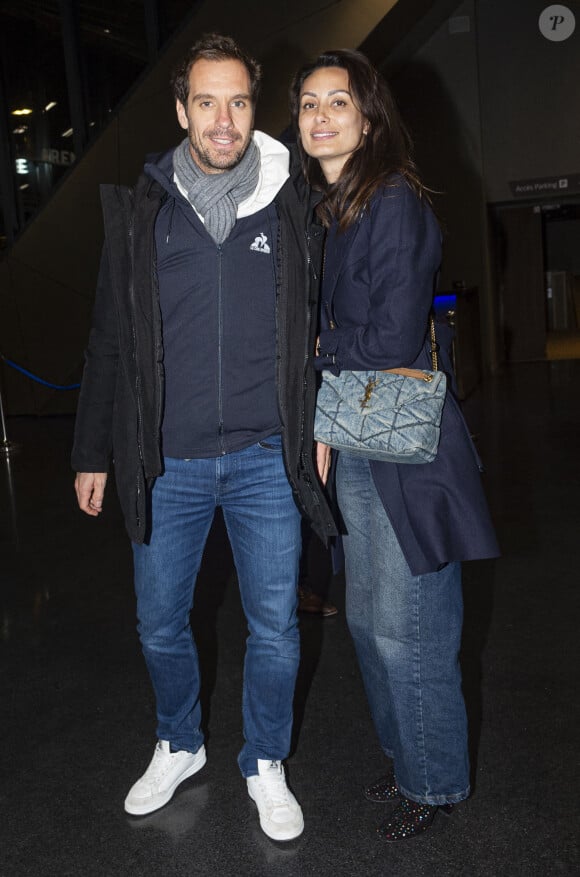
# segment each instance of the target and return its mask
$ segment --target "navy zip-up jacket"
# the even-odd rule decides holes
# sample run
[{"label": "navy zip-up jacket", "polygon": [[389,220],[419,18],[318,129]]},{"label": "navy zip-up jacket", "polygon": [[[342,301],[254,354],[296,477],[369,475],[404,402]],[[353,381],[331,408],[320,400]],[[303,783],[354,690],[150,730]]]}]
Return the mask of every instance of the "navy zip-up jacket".
[{"label": "navy zip-up jacket", "polygon": [[244,448],[280,430],[275,378],[276,374],[276,244],[278,232],[277,212],[273,204],[237,221],[226,241],[218,245],[209,234],[200,218],[173,181],[172,153],[168,152],[156,162],[146,164],[145,172],[160,183],[169,195],[162,203],[155,222],[156,265],[163,330],[165,387],[164,410],[162,424],[162,450],[164,456],[182,458],[214,457]]}]

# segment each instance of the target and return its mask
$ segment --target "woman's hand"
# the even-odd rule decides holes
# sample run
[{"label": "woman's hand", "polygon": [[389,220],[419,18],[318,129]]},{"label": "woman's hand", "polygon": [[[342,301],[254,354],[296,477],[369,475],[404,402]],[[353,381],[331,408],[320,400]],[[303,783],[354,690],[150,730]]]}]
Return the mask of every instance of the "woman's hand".
[{"label": "woman's hand", "polygon": [[316,462],[318,475],[322,484],[326,485],[330,468],[331,460],[331,447],[321,442],[316,442]]}]

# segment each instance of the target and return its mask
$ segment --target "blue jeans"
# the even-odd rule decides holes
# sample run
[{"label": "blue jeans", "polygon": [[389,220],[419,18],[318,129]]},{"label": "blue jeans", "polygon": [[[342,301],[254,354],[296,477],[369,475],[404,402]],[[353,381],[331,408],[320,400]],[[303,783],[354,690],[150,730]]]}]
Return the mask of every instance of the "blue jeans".
[{"label": "blue jeans", "polygon": [[197,574],[216,507],[221,505],[234,557],[241,596],[249,630],[245,660],[242,708],[245,743],[238,759],[243,776],[257,774],[257,759],[283,759],[288,755],[292,724],[292,705],[299,660],[299,634],[297,622],[297,580],[301,545],[300,518],[284,468],[280,436],[274,436],[242,450],[218,458],[185,460],[165,458],[165,473],[154,482],[151,500],[152,527],[149,544],[133,545],[139,635],[156,697],[159,739],[168,740],[174,748],[196,752],[202,744],[199,661],[189,622]]},{"label": "blue jeans", "polygon": [[403,795],[417,802],[433,805],[458,802],[469,795],[469,766],[467,744],[467,725],[458,656],[460,646],[463,610],[460,564],[451,562],[438,572],[416,576],[412,575],[374,484],[367,460],[340,452],[337,467],[337,497],[347,532],[344,538],[347,588],[346,609],[348,625],[353,638],[374,723],[382,749],[394,762],[396,780]]}]

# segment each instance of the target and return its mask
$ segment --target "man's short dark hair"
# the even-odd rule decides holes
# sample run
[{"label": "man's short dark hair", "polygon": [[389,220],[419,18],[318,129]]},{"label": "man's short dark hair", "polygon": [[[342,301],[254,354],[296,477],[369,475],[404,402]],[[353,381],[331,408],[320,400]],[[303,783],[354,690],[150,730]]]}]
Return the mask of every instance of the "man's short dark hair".
[{"label": "man's short dark hair", "polygon": [[174,97],[186,108],[189,91],[189,77],[192,66],[196,61],[203,59],[212,61],[233,60],[240,61],[246,68],[250,78],[251,98],[254,106],[258,97],[261,78],[261,65],[240,47],[233,38],[214,33],[210,33],[202,36],[189,50],[174,72],[171,81]]}]

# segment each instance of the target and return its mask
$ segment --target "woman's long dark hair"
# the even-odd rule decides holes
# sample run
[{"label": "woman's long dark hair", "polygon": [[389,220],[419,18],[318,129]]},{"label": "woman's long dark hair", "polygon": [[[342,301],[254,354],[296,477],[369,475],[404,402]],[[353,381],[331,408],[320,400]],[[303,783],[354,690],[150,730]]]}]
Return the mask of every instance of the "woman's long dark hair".
[{"label": "woman's long dark hair", "polygon": [[[347,229],[367,206],[375,191],[386,183],[393,173],[400,173],[420,198],[427,195],[411,156],[412,143],[388,85],[364,55],[357,51],[342,49],[324,52],[313,62],[301,68],[294,77],[290,89],[290,110],[297,137],[305,177],[314,188],[324,192],[325,196],[318,208],[319,219],[327,226],[336,218],[342,231]],[[347,160],[337,181],[331,184],[326,181],[318,160],[307,155],[302,145],[299,131],[300,97],[305,80],[315,71],[325,67],[337,67],[347,70],[350,91],[355,105],[369,125],[369,132],[361,139],[361,144]]]}]

